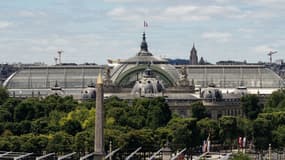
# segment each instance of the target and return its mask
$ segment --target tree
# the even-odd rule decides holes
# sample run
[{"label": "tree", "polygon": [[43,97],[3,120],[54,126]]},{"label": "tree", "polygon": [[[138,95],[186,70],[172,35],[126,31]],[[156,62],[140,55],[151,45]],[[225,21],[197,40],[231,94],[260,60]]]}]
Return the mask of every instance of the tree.
[{"label": "tree", "polygon": [[203,104],[202,102],[195,102],[191,104],[192,117],[195,118],[197,118],[197,120],[203,119],[204,118],[209,117],[209,114],[206,108]]},{"label": "tree", "polygon": [[175,119],[171,119],[167,126],[172,132],[171,135],[171,137],[169,137],[172,144],[172,147],[176,149],[183,148],[187,147],[188,148],[195,146],[200,143],[200,139],[196,137],[198,137],[198,131],[196,123],[197,122],[196,119],[190,118],[173,118]]},{"label": "tree", "polygon": [[41,102],[40,102],[37,100],[36,99],[33,105],[35,110],[35,118],[48,117],[48,115],[50,111],[50,110],[47,105],[48,104],[45,104]]},{"label": "tree", "polygon": [[68,133],[69,134],[74,135],[72,136],[77,135],[75,134],[79,132],[82,131],[82,127],[79,121],[77,120],[68,120],[64,125],[63,127],[64,131]]},{"label": "tree", "polygon": [[273,141],[276,147],[280,148],[285,147],[285,143],[284,145],[285,139],[285,125],[281,125],[283,126],[280,126],[275,130],[272,131],[273,137]]},{"label": "tree", "polygon": [[151,103],[150,99],[146,98],[142,98],[140,99],[135,99],[132,104],[132,106],[129,106],[125,107],[126,125],[127,125],[135,129],[141,129],[146,126],[146,119],[149,107],[151,107]]},{"label": "tree", "polygon": [[285,99],[284,99],[281,101],[280,102],[277,107],[279,111],[285,111]]},{"label": "tree", "polygon": [[285,112],[272,112],[270,113],[263,113],[259,114],[259,116],[257,117],[262,118],[268,120],[270,123],[272,128],[275,129],[279,127],[280,125],[284,125],[285,123]]},{"label": "tree", "polygon": [[266,149],[271,141],[271,123],[270,121],[263,118],[257,118],[253,123],[253,130],[255,145],[257,149]]},{"label": "tree", "polygon": [[35,118],[35,112],[36,112],[34,107],[32,103],[28,101],[24,101],[22,102],[18,105],[15,107],[14,112],[14,120],[20,122],[18,121],[27,120],[31,120]]},{"label": "tree", "polygon": [[246,95],[241,98],[241,103],[243,112],[247,118],[252,119],[250,120],[256,119],[258,115],[262,110],[262,108],[260,104],[259,103],[259,99],[256,95],[248,94],[250,95]]},{"label": "tree", "polygon": [[5,151],[6,150],[10,150],[8,151],[12,150],[12,145],[10,141],[6,138],[4,139],[5,138],[1,138],[0,141],[0,150]]},{"label": "tree", "polygon": [[0,87],[0,105],[1,105],[9,98],[9,94],[6,88]]},{"label": "tree", "polygon": [[124,126],[126,122],[127,117],[126,115],[125,108],[115,107],[111,108],[109,108],[106,112],[106,118],[113,118],[115,120],[114,125],[119,125]]},{"label": "tree", "polygon": [[238,136],[243,136],[244,138],[244,136],[248,138],[253,136],[253,130],[252,121],[246,118],[241,117],[237,117],[237,124]]},{"label": "tree", "polygon": [[9,112],[11,116],[9,119],[11,120],[9,121],[13,121],[14,115],[14,110],[18,104],[20,104],[22,100],[14,98],[9,98],[2,106],[1,108],[4,110]]},{"label": "tree", "polygon": [[4,131],[4,126],[1,122],[0,125],[0,136]]},{"label": "tree", "polygon": [[13,120],[12,116],[10,112],[4,109],[0,109],[0,122],[9,122]]},{"label": "tree", "polygon": [[141,147],[148,151],[153,151],[154,148],[156,148],[156,144],[153,137],[154,137],[153,132],[152,130],[148,129],[143,129],[139,130],[132,130],[128,132],[124,140],[125,142],[125,146],[132,149],[137,149],[135,148]]},{"label": "tree", "polygon": [[268,112],[273,111],[277,109],[278,111],[278,108],[285,108],[284,104],[283,106],[284,102],[281,101],[284,101],[285,97],[285,90],[279,90],[274,92],[268,97],[268,98],[266,102],[265,109]]},{"label": "tree", "polygon": [[123,108],[128,106],[128,105],[127,101],[122,100],[115,96],[112,96],[110,97],[104,101],[104,105],[107,112],[110,108]]},{"label": "tree", "polygon": [[[8,122],[4,123],[3,123],[5,130],[7,130],[9,136],[9,132],[11,132],[12,135],[17,134],[15,135],[19,135],[18,127],[18,123]],[[5,131],[4,132],[5,134]]]},{"label": "tree", "polygon": [[56,95],[50,95],[43,100],[43,104],[47,104],[47,107],[52,110],[56,110],[61,112],[65,112],[67,113],[75,109],[78,104],[78,102],[74,100],[72,96],[67,96],[63,97]]},{"label": "tree", "polygon": [[215,120],[207,118],[206,118],[199,120],[197,123],[197,128],[198,126],[200,136],[202,139],[203,140],[207,139],[209,135],[211,136],[210,139],[218,139],[219,135],[218,137],[219,126],[218,128],[218,122]]},{"label": "tree", "polygon": [[235,138],[237,138],[237,122],[236,117],[230,116],[224,116],[219,119],[219,134],[221,138],[221,139],[224,143],[232,145]]},{"label": "tree", "polygon": [[37,135],[38,134],[45,134],[49,133],[48,123],[49,123],[47,118],[40,118],[32,122],[32,127],[31,129],[32,133]]},{"label": "tree", "polygon": [[73,137],[70,135],[64,132],[57,132],[57,134],[56,132],[48,143],[47,147],[46,148],[48,152],[66,153],[67,153],[72,151]]},{"label": "tree", "polygon": [[167,127],[159,127],[161,128],[157,128],[154,133],[155,138],[154,136],[154,138],[156,143],[158,143],[159,146],[163,146],[168,142],[169,142],[171,134],[172,134],[172,130]]},{"label": "tree", "polygon": [[28,150],[29,152],[38,153],[42,153],[44,151],[48,144],[48,137],[44,135],[37,135],[39,136],[32,135],[30,139],[29,138],[28,142],[31,143],[34,149],[35,150]]},{"label": "tree", "polygon": [[88,100],[84,101],[80,104],[79,105],[88,109],[95,108],[95,101],[93,100]]},{"label": "tree", "polygon": [[17,126],[18,128],[18,135],[30,133],[32,128],[32,126],[31,121],[25,120],[20,122],[19,122]]},{"label": "tree", "polygon": [[95,117],[95,108],[88,109],[84,107],[79,107],[74,110],[70,112],[65,116],[60,119],[59,124],[61,125],[65,125],[63,124],[70,120],[76,120],[80,123],[83,128],[85,128],[87,127],[87,123],[91,123],[89,122],[87,122],[91,119],[93,122],[95,118],[94,115]]},{"label": "tree", "polygon": [[67,113],[56,111],[58,110],[52,110],[49,114],[48,118],[50,123],[49,125],[58,125],[60,124],[60,120],[67,115]]},{"label": "tree", "polygon": [[10,122],[4,123],[4,127],[6,130],[10,130],[13,134],[14,135],[19,135],[23,134],[30,133],[31,129],[31,121],[23,120],[25,121],[17,122]]},{"label": "tree", "polygon": [[146,119],[146,126],[151,127],[149,128],[155,129],[159,127],[165,126],[169,121],[171,118],[171,112],[168,105],[163,98],[157,98],[153,100],[150,100],[151,105],[148,107],[148,111]]},{"label": "tree", "polygon": [[13,151],[21,151],[21,144],[23,144],[23,139],[19,136],[11,136],[7,137],[8,140],[11,145],[11,146],[10,150]]},{"label": "tree", "polygon": [[[93,137],[94,133],[93,130],[89,130],[91,129],[80,132],[77,133],[74,138],[75,138],[74,146],[76,151],[79,152],[83,153],[88,152],[92,152],[94,148],[93,149],[94,143],[94,135]],[[106,140],[105,142],[107,142]]]},{"label": "tree", "polygon": [[[105,148],[108,148],[110,140],[112,143],[113,148],[117,148],[125,146],[128,147],[127,144],[128,143],[127,140],[128,134],[130,131],[131,130],[125,131],[127,129],[125,129],[121,127],[116,127],[112,128],[107,128],[104,130],[105,144]],[[93,129],[92,130],[93,132]]]}]

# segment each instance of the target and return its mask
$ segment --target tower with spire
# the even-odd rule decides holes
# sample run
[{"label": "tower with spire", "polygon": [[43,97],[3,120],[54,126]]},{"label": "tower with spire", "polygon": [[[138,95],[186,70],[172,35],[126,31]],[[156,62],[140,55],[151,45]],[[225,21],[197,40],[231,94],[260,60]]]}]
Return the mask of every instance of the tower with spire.
[{"label": "tower with spire", "polygon": [[188,64],[193,65],[197,65],[198,64],[198,60],[197,51],[195,47],[195,45],[193,42],[193,46],[190,53],[190,62],[189,60],[190,63]]}]

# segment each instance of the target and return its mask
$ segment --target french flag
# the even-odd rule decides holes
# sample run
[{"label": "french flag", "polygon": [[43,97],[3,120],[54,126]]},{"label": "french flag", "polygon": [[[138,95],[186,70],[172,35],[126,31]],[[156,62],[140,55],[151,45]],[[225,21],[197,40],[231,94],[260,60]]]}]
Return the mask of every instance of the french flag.
[{"label": "french flag", "polygon": [[145,20],[144,23],[144,27],[148,27],[148,24]]}]

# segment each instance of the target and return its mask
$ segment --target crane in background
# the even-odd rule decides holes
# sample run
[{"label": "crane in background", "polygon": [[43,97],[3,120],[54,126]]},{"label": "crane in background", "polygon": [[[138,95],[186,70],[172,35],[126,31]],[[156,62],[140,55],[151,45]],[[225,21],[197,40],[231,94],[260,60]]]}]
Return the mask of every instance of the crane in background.
[{"label": "crane in background", "polygon": [[267,54],[270,58],[270,65],[272,62],[272,55],[277,53],[277,51],[271,51]]},{"label": "crane in background", "polygon": [[57,51],[58,55],[58,63],[60,66],[62,62],[61,59],[62,61],[61,56],[64,51],[63,50],[59,50]]}]

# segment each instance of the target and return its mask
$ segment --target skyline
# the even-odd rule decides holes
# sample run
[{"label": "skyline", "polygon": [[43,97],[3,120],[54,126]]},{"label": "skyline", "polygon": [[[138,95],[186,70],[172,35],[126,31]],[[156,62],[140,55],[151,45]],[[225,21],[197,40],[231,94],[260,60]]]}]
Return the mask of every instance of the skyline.
[{"label": "skyline", "polygon": [[42,62],[53,65],[58,50],[64,50],[62,57],[62,63],[91,63],[106,64],[108,59],[125,59],[135,55],[139,50],[142,34],[144,30],[144,20],[149,24],[146,29],[147,40],[150,52],[154,55],[170,58],[178,58],[189,59],[190,51],[194,42],[198,52],[199,60],[201,56],[210,63],[214,63],[220,60],[230,60],[254,62],[262,61],[269,62],[268,52],[277,50],[279,52],[273,55],[273,60],[284,59],[285,43],[284,33],[285,21],[285,0],[256,0],[252,1],[246,0],[205,0],[201,2],[182,0],[174,2],[170,0],[99,0],[95,2],[90,0],[47,0],[43,1],[29,0],[24,1],[18,0],[0,2],[0,41],[1,63],[15,63],[20,62],[25,63]]}]

